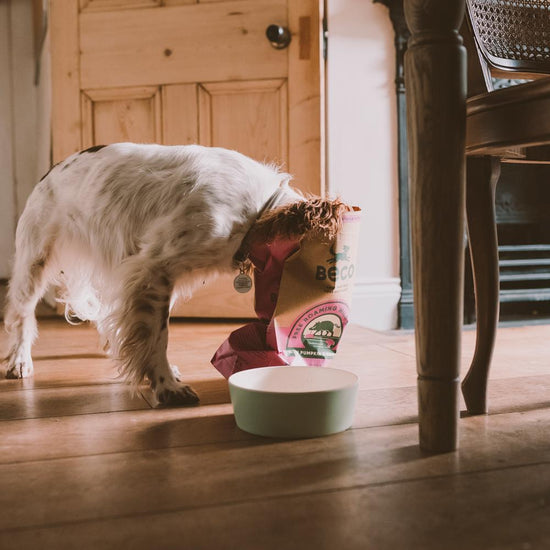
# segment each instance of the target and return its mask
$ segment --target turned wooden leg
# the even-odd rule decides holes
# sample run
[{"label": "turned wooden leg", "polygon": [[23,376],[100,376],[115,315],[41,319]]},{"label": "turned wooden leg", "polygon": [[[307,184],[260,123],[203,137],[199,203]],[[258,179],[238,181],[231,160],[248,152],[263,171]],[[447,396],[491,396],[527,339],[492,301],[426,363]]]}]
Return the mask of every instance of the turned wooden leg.
[{"label": "turned wooden leg", "polygon": [[405,62],[405,79],[407,99],[410,180],[411,188],[411,236],[412,242],[418,384],[420,446],[435,453],[456,450],[458,443],[460,339],[462,327],[464,248],[465,172],[464,168],[466,77],[466,52],[458,32],[463,16],[464,4],[462,0],[405,0],[405,13],[411,36]]},{"label": "turned wooden leg", "polygon": [[470,252],[474,282],[476,306],[477,328],[475,352],[470,368],[462,384],[462,390],[468,411],[472,414],[487,414],[487,381],[495,340],[499,309],[499,280],[497,235],[495,213],[495,192],[500,173],[500,161],[493,157],[470,157],[467,161],[467,189],[466,208],[468,227]]}]

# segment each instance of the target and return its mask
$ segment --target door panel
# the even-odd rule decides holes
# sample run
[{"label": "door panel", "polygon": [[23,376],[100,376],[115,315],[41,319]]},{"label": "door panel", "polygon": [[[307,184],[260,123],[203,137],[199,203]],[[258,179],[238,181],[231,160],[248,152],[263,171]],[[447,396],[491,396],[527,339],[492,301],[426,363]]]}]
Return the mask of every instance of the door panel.
[{"label": "door panel", "polygon": [[[219,0],[198,2],[191,0],[55,0],[51,5],[53,146],[55,163],[74,152],[93,145],[123,141],[175,144],[197,143],[232,148],[261,161],[276,163],[294,176],[294,184],[306,191],[322,195],[324,191],[323,79],[322,46],[320,30],[322,2],[310,0]],[[189,303],[178,306],[174,313],[185,316],[240,317],[253,316],[253,291],[243,296],[233,291],[231,275],[199,290]],[[287,49],[273,49],[264,34],[269,24],[288,26],[292,39]]]},{"label": "door panel", "polygon": [[88,147],[94,144],[105,144],[122,141],[145,142],[157,142],[161,140],[161,112],[160,89],[156,87],[138,87],[132,88],[101,90],[90,90],[82,93],[82,112],[83,116],[82,129],[82,142],[84,147]]},{"label": "door panel", "polygon": [[162,87],[163,123],[163,143],[167,145],[189,144],[198,143],[198,107],[197,103],[198,93],[196,84],[184,84],[180,85],[170,85]]},{"label": "door panel", "polygon": [[287,136],[288,132],[287,115],[287,99],[286,78],[275,80],[243,81],[201,84],[199,91],[199,100],[200,142],[204,145],[224,147],[237,150],[256,159],[286,164],[287,160]]},{"label": "door panel", "polygon": [[286,0],[240,0],[236,1],[150,9],[82,13],[80,19],[81,83],[84,88],[116,86],[129,86],[145,84],[243,80],[257,78],[285,77],[287,72],[287,50],[278,51],[271,47],[264,34],[271,21],[287,26]]},{"label": "door panel", "polygon": [[[203,145],[224,147],[236,150],[257,159],[280,164],[287,163],[287,136],[286,79],[253,81],[239,81],[219,83],[203,83],[198,86],[199,100],[199,142]],[[253,290],[246,294],[238,294],[233,287],[234,274],[218,278],[214,284],[198,290],[190,302],[177,305],[173,312],[174,316],[192,316],[199,317],[220,316],[220,310],[225,317],[253,317]]]}]

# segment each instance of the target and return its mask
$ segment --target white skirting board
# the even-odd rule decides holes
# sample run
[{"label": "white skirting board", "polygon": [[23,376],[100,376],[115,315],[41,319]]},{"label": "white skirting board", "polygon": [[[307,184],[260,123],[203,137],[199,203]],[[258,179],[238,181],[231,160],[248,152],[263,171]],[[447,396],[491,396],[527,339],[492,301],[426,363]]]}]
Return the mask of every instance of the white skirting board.
[{"label": "white skirting board", "polygon": [[[399,278],[371,280],[365,279],[356,282],[352,298],[350,322],[377,330],[389,330],[397,328],[397,305],[400,298],[401,290]],[[37,316],[50,316],[55,313],[47,299],[41,303],[37,312]],[[5,307],[5,294],[7,290],[7,281],[0,279],[0,321]],[[52,294],[48,296],[52,301]]]},{"label": "white skirting board", "polygon": [[401,293],[400,278],[374,279],[362,278],[356,280],[352,296],[350,322],[366,327],[378,330],[389,330],[397,328],[398,318],[398,304]]}]

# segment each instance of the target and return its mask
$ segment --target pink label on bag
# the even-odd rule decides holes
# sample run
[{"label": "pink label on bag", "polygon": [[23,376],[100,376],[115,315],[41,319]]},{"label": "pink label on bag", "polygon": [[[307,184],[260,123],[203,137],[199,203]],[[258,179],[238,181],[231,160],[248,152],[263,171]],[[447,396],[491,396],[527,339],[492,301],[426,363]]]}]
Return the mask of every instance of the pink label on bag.
[{"label": "pink label on bag", "polygon": [[298,355],[307,360],[314,359],[324,359],[331,358],[336,352],[344,328],[348,322],[349,314],[349,307],[344,301],[330,301],[319,304],[303,313],[296,319],[287,336],[286,351],[293,354]]}]

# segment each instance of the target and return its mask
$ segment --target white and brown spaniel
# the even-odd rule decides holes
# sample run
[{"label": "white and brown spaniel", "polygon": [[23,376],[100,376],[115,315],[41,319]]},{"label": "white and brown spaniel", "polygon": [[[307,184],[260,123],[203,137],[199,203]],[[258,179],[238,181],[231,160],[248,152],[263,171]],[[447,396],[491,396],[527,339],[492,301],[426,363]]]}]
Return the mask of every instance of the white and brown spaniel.
[{"label": "white and brown spaniel", "polygon": [[54,167],[34,189],[19,222],[16,235],[16,254],[9,289],[5,323],[9,336],[6,377],[11,378],[29,377],[33,374],[31,347],[38,331],[34,310],[50,283],[61,288],[60,300],[66,304],[66,317],[94,321],[110,354],[118,361],[122,376],[135,385],[148,378],[159,402],[166,405],[183,405],[199,402],[196,393],[181,381],[178,370],[170,365],[166,355],[170,306],[178,296],[189,298],[196,287],[219,273],[235,270],[245,261],[248,246],[258,239],[268,241],[280,236],[299,237],[315,233],[329,239],[335,235],[347,206],[337,200],[306,198],[288,185],[290,175],[231,150],[198,146],[171,146],[119,143],[106,146],[96,146],[71,156]]}]

